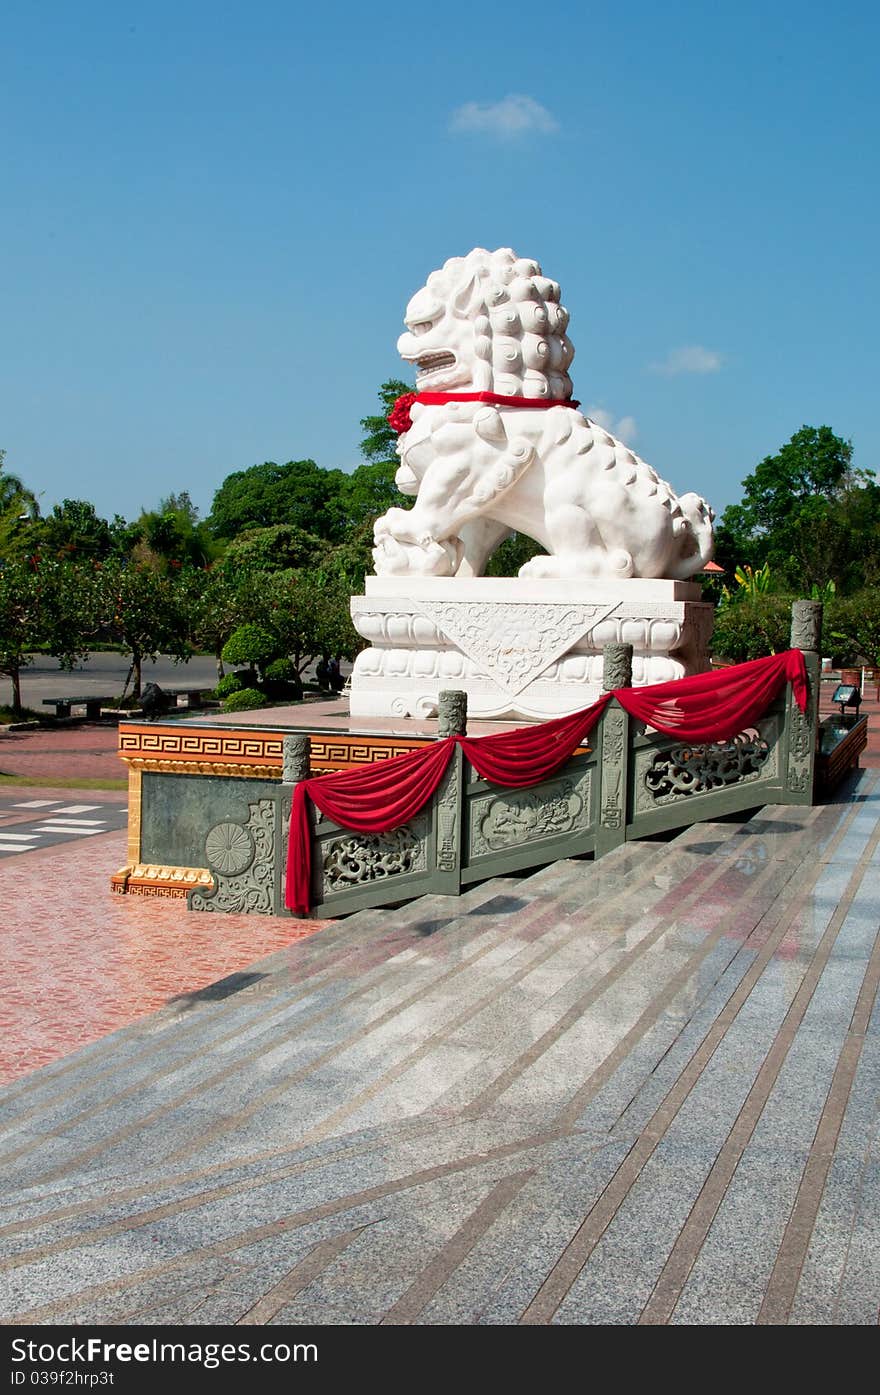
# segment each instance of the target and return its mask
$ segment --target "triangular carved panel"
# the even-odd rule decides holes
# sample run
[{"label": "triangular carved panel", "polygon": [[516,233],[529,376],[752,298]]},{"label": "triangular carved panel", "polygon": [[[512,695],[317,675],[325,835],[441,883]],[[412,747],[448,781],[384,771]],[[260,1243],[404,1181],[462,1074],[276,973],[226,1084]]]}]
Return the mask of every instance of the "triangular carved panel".
[{"label": "triangular carved panel", "polygon": [[516,695],[570,649],[574,643],[615,609],[617,603],[569,606],[540,603],[433,602],[419,598],[414,604],[445,636],[478,665],[507,695]]}]

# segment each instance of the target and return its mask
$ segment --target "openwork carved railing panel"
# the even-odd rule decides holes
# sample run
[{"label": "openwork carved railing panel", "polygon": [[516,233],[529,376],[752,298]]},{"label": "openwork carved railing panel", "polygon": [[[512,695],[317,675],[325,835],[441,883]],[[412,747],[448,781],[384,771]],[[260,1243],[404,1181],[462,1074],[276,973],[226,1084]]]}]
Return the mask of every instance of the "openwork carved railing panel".
[{"label": "openwork carved railing panel", "polygon": [[427,867],[426,820],[422,817],[383,835],[341,833],[321,843],[323,890],[324,897],[410,873],[425,871]]},{"label": "openwork carved railing panel", "polygon": [[701,745],[677,745],[655,753],[646,760],[644,756],[641,771],[639,807],[645,809],[654,805],[726,788],[740,783],[749,782],[769,773],[767,766],[772,754],[771,742],[755,728],[750,728],[728,741]]}]

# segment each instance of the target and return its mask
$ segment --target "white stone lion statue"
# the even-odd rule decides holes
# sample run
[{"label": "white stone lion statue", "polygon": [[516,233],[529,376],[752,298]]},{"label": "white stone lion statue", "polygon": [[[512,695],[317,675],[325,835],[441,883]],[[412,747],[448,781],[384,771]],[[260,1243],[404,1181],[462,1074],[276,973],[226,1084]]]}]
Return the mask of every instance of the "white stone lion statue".
[{"label": "white stone lion statue", "polygon": [[684,579],[701,569],[713,554],[712,511],[703,498],[692,492],[679,498],[648,464],[570,404],[572,385],[567,370],[575,353],[565,333],[569,321],[557,283],[543,276],[536,261],[518,258],[511,249],[476,249],[434,271],[406,307],[406,331],[397,342],[401,356],[416,367],[416,399],[410,408],[411,426],[399,437],[397,486],[417,499],[411,509],[392,508],[376,521],[374,559],[377,574],[481,576],[494,549],[514,530],[533,538],[547,550],[522,567],[520,576],[551,577]]}]

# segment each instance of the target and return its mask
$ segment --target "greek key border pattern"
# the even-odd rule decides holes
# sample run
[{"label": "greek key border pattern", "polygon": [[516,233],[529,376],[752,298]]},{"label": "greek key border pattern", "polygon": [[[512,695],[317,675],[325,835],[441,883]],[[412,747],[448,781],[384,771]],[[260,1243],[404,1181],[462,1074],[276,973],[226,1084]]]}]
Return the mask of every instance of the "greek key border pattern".
[{"label": "greek key border pattern", "polygon": [[215,880],[208,868],[136,863],[122,868],[110,877],[110,889],[114,894],[159,898],[184,899],[192,889],[211,890]]},{"label": "greek key border pattern", "polygon": [[407,754],[428,744],[433,744],[429,740],[417,738],[410,740],[385,740],[373,738],[332,738],[313,735],[311,739],[311,766],[313,770],[332,770],[369,764]]},{"label": "greek key border pattern", "polygon": [[[118,754],[131,768],[198,774],[240,775],[255,778],[280,777],[284,733],[244,733],[237,731],[222,732],[214,729],[180,731],[157,727],[146,730],[137,728],[120,730]],[[425,738],[382,738],[312,733],[311,738],[311,769],[316,772],[362,766],[408,753],[431,743]]]},{"label": "greek key border pattern", "polygon": [[257,763],[281,767],[283,735],[275,733],[243,733],[239,731],[222,732],[215,729],[179,730],[157,727],[153,729],[120,729],[118,752],[123,759],[160,760],[201,763]]}]

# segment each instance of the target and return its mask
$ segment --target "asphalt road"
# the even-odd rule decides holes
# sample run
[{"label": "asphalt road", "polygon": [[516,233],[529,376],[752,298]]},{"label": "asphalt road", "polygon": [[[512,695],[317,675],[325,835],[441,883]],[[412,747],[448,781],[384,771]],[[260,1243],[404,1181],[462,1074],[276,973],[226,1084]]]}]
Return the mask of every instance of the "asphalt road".
[{"label": "asphalt road", "polygon": [[[39,656],[22,674],[22,701],[25,706],[40,712],[42,701],[47,698],[99,696],[120,697],[129,671],[129,662],[126,656],[111,652],[94,652],[87,661],[72,670],[62,670],[55,659]],[[160,656],[156,662],[145,661],[143,665],[143,683],[153,681],[164,687],[184,687],[189,685],[210,688],[217,683],[216,661],[212,657],[198,656],[182,664],[176,664],[167,656]],[[11,683],[4,678],[0,683],[0,703],[11,702]]]},{"label": "asphalt road", "polygon": [[[84,698],[90,695],[117,698],[121,696],[129,674],[129,659],[115,652],[98,651],[91,654],[88,660],[71,670],[62,670],[55,659],[37,655],[32,665],[21,672],[23,706],[40,712],[44,699],[67,697]],[[216,659],[208,656],[196,656],[185,663],[176,663],[167,656],[161,656],[154,662],[145,659],[142,668],[142,683],[154,681],[164,688],[198,687],[207,690],[213,688],[217,681]],[[12,702],[12,686],[8,679],[0,677],[0,705]],[[314,677],[313,666],[309,666],[303,675],[307,679]],[[350,670],[349,663],[343,663],[342,672],[346,676]]]}]

